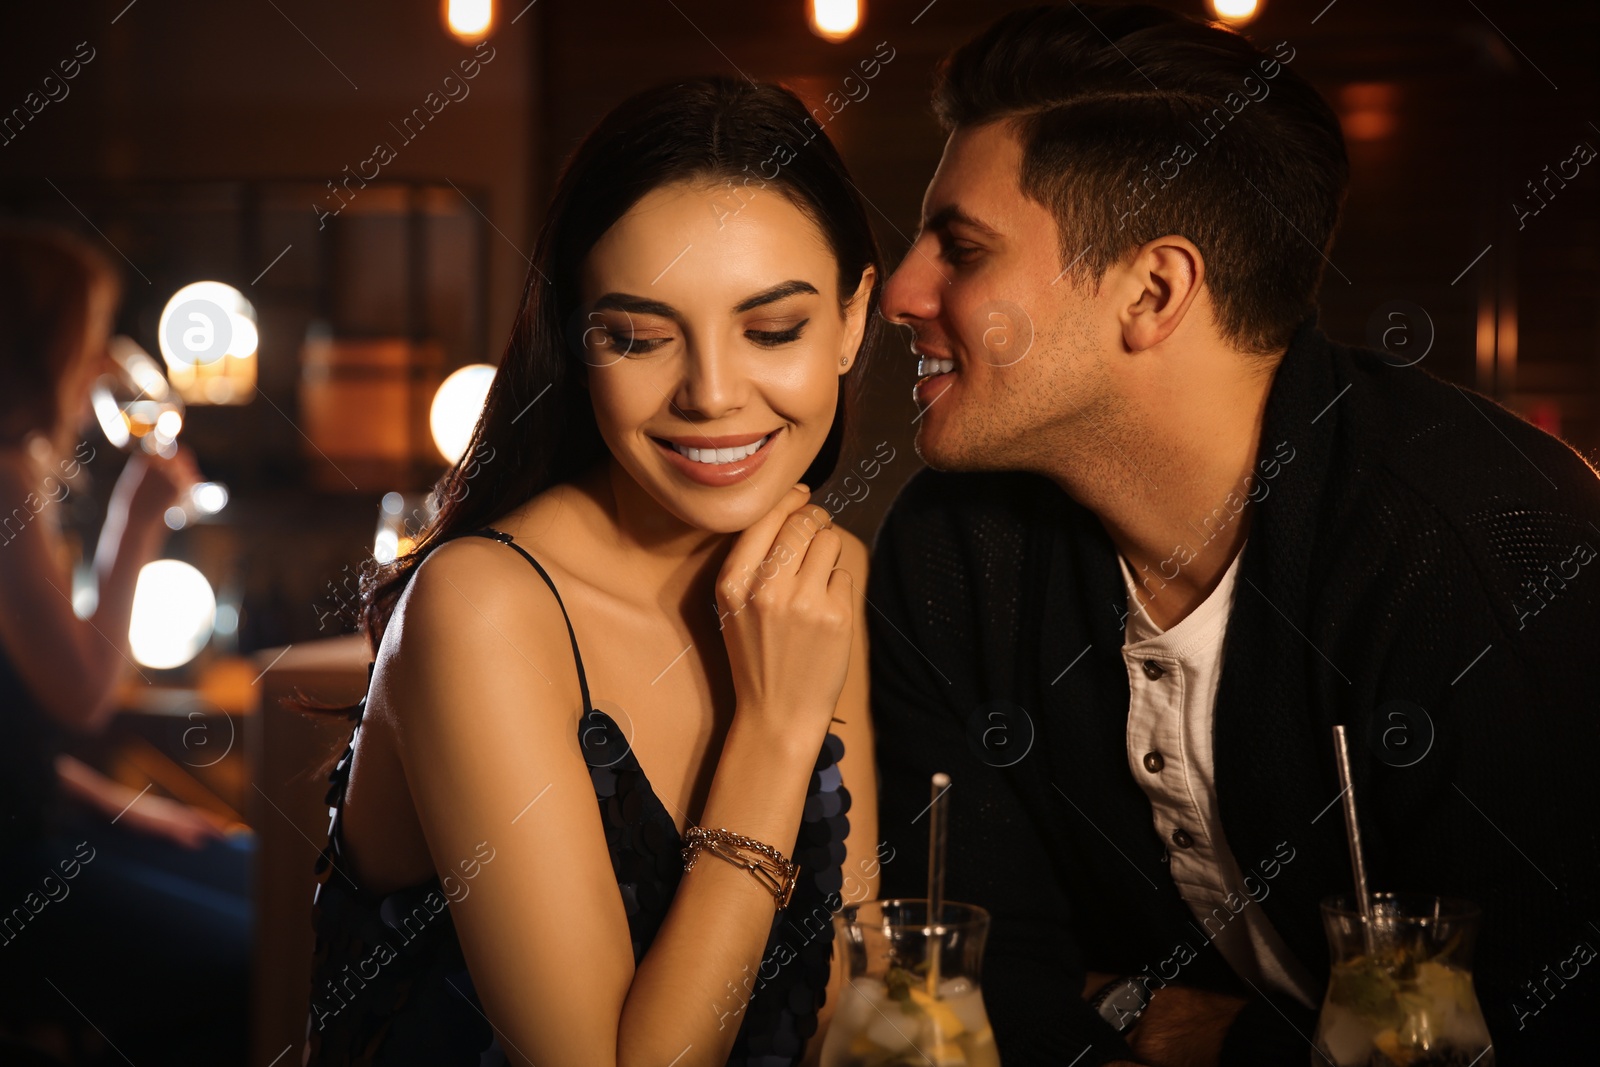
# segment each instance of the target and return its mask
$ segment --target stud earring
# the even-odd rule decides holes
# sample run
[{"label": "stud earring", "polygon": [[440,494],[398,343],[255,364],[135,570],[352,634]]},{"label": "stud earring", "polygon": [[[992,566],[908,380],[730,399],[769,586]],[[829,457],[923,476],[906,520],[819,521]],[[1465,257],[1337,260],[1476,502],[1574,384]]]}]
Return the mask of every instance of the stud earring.
[{"label": "stud earring", "polygon": [[848,366],[849,362],[850,362],[849,357],[842,357],[840,361],[840,366]]}]

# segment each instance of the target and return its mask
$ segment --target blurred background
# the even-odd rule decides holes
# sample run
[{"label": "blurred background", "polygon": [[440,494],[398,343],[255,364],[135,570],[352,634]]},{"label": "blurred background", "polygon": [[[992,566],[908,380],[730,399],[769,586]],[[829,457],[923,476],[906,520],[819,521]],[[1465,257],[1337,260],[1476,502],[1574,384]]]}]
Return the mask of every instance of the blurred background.
[{"label": "blurred background", "polygon": [[[113,413],[142,397],[145,422],[112,419],[61,507],[81,574],[126,451],[179,432],[214,489],[168,517],[173,533],[133,612],[135,658],[113,729],[75,744],[80,757],[119,781],[204,807],[259,834],[252,1063],[269,1064],[304,1034],[309,870],[327,831],[318,770],[341,725],[291,723],[275,701],[296,686],[332,701],[360,694],[367,656],[352,634],[362,561],[391,558],[418,527],[427,489],[461,448],[513,322],[547,195],[567,153],[602,114],[632,91],[680,75],[722,71],[787,84],[813,107],[853,171],[891,263],[906,251],[942,141],[926,102],[937,59],[1014,4],[997,0],[509,0],[252,0],[223,4],[88,0],[76,4],[9,4],[0,29],[0,215],[55,222],[96,243],[121,270],[125,290],[113,332],[126,336],[130,382],[105,382]],[[1340,114],[1352,159],[1353,187],[1322,286],[1322,326],[1337,339],[1373,345],[1495,399],[1600,462],[1600,163],[1589,163],[1600,144],[1600,5],[1548,0],[1182,0],[1165,6],[1232,22],[1266,48],[1288,41],[1294,69],[1317,85]],[[879,361],[857,438],[833,484],[841,522],[869,540],[894,493],[920,466],[911,447],[913,362],[897,334]],[[187,361],[168,327],[195,298],[225,310],[228,336],[208,362]],[[171,381],[165,397],[138,380],[153,366]]]}]

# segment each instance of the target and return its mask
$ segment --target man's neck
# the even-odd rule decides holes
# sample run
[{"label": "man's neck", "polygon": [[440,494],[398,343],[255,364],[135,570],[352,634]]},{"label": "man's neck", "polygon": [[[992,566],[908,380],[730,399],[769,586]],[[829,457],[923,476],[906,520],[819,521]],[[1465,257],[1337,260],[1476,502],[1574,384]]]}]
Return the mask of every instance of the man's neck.
[{"label": "man's neck", "polygon": [[[1066,470],[1047,472],[1070,495],[1095,513],[1134,574],[1136,599],[1156,625],[1166,630],[1186,617],[1215,589],[1247,537],[1255,497],[1261,498],[1257,456],[1265,407],[1273,376],[1242,362],[1232,364],[1210,358],[1163,360],[1170,375],[1132,384],[1121,427],[1099,440],[1093,457],[1077,456]],[[1219,366],[1235,366],[1237,373],[1220,373]]]}]

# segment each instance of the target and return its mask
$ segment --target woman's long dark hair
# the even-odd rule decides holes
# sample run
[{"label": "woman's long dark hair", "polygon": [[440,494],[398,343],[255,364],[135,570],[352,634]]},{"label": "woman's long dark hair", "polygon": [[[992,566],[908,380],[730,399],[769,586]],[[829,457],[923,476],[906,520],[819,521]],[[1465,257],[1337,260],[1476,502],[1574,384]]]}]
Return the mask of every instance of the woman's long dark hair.
[{"label": "woman's long dark hair", "polygon": [[733,212],[749,197],[777,190],[811,218],[828,241],[838,265],[840,301],[849,301],[868,266],[875,268],[862,343],[850,370],[842,377],[834,425],[803,481],[815,488],[830,476],[841,452],[847,415],[881,331],[877,310],[884,272],[864,206],[835,148],[794,94],[779,86],[709,76],[651,89],[633,96],[609,113],[578,147],[559,179],[533,255],[518,316],[464,457],[433,488],[438,510],[407,555],[369,571],[362,584],[361,626],[375,651],[408,577],[432,549],[454,537],[484,526],[551,486],[575,478],[608,455],[584,384],[578,280],[582,260],[603,234],[642,197],[660,186],[683,180],[708,180],[723,186],[708,210]]}]

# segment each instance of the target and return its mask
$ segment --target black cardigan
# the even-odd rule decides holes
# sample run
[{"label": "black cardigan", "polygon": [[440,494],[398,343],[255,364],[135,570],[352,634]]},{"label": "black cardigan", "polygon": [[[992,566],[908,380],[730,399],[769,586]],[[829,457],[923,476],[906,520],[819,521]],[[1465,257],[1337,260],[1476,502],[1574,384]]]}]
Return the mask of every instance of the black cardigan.
[{"label": "black cardigan", "polygon": [[[1600,681],[1586,674],[1600,643],[1600,479],[1573,450],[1480,396],[1327,339],[1310,322],[1299,330],[1272,383],[1259,453],[1261,482],[1228,627],[1213,729],[1218,803],[1229,846],[1267,916],[1322,989],[1330,966],[1318,901],[1352,888],[1330,727],[1347,723],[1372,888],[1469,897],[1484,907],[1474,975],[1501,1066],[1553,1062],[1545,1053],[1595,1049],[1600,963],[1577,945],[1600,946],[1600,815],[1593,762],[1600,754]],[[1316,1011],[1254,991],[1234,976],[1174,889],[1148,801],[1129,772],[1124,739],[1130,697],[1121,651],[1125,593],[1114,547],[1096,517],[1044,478],[1031,475],[924,472],[908,483],[878,535],[869,592],[882,833],[897,851],[883,869],[885,895],[925,896],[929,776],[952,774],[948,898],[986,906],[994,919],[982,981],[1006,1067],[1051,1063],[1085,1067],[1128,1055],[1125,1044],[1081,1002],[1085,970],[1154,977],[1250,997],[1224,1048],[1224,1064],[1307,1064]]]}]

